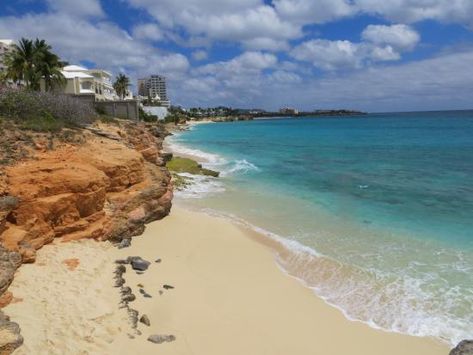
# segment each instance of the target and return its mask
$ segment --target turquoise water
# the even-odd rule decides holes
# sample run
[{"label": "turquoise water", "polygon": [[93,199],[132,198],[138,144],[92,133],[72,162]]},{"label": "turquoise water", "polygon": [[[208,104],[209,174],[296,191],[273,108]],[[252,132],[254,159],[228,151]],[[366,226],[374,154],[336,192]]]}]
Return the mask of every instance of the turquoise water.
[{"label": "turquoise water", "polygon": [[473,338],[473,111],[396,114],[380,114],[349,118],[320,118],[286,119],[197,125],[190,131],[171,138],[174,150],[194,155],[208,167],[223,171],[220,179],[200,178],[186,191],[178,193],[178,198],[195,207],[217,211],[262,229],[282,243],[285,251],[280,251],[278,261],[287,272],[301,279],[319,295],[344,312],[348,318],[364,321],[375,327],[412,334],[434,336],[453,344],[464,338]]}]

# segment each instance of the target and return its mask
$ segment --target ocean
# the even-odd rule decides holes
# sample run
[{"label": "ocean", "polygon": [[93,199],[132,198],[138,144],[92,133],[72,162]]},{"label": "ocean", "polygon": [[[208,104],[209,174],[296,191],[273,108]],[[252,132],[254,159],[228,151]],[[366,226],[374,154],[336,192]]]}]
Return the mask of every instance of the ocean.
[{"label": "ocean", "polygon": [[221,171],[220,178],[194,177],[194,184],[176,194],[177,202],[211,213],[222,215],[256,229],[280,244],[276,261],[288,274],[299,279],[327,302],[341,310],[349,319],[362,321],[373,327],[420,336],[434,336],[454,346],[460,340],[473,337],[473,111],[394,113],[339,118],[331,117],[265,119],[252,121],[194,125],[190,131],[177,134],[169,140],[174,151],[193,155],[208,168]]}]

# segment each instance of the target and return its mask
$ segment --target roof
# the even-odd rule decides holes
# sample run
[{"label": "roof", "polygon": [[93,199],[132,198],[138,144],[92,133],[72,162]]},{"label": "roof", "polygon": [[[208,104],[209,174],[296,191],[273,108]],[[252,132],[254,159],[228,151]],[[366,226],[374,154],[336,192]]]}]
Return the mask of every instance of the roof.
[{"label": "roof", "polygon": [[109,72],[105,70],[101,69],[89,69],[91,70],[87,70],[90,72],[104,74],[110,77],[112,77],[112,74]]},{"label": "roof", "polygon": [[62,72],[62,73],[66,79],[81,78],[88,78],[92,79],[95,78],[91,75],[87,74],[83,72],[64,71],[63,71]]},{"label": "roof", "polygon": [[5,45],[10,45],[14,44],[14,41],[10,39],[0,39],[0,43],[7,44]]},{"label": "roof", "polygon": [[68,65],[63,68],[63,71],[70,72],[81,72],[89,70],[85,68],[77,65]]}]

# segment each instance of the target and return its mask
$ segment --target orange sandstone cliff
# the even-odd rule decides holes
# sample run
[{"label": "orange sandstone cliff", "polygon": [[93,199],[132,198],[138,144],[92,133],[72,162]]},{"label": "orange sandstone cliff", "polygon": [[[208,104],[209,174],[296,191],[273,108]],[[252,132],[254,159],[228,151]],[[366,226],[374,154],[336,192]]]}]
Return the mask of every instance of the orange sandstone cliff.
[{"label": "orange sandstone cliff", "polygon": [[[162,143],[166,133],[162,126],[121,121],[113,124],[97,124],[93,127],[69,132],[72,139],[64,139],[42,134],[30,135],[13,129],[3,131],[0,140],[3,156],[8,151],[11,158],[6,165],[0,165],[0,308],[9,302],[11,295],[7,291],[16,270],[21,264],[35,261],[36,250],[58,238],[62,241],[90,238],[120,242],[142,233],[146,223],[162,218],[168,214],[171,208],[172,192],[171,176],[165,167],[166,155],[162,153]],[[0,312],[0,355],[11,353],[22,341],[18,326]]]}]

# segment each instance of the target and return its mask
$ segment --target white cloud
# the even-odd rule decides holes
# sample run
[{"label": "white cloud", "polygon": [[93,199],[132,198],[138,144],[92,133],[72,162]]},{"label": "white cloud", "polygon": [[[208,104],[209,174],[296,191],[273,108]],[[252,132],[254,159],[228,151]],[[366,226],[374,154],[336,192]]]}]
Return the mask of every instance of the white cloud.
[{"label": "white cloud", "polygon": [[152,23],[147,23],[145,24],[136,25],[132,31],[135,38],[154,41],[158,41],[163,39],[164,37],[163,33],[160,28],[156,24]]},{"label": "white cloud", "polygon": [[73,0],[47,0],[48,3],[51,9],[57,12],[66,13],[74,17],[84,17],[95,16],[99,17],[104,16],[104,13],[99,0],[79,0],[81,1]]},{"label": "white cloud", "polygon": [[198,61],[204,60],[208,58],[208,53],[204,50],[197,50],[193,52],[192,53],[193,60],[194,59]]},{"label": "white cloud", "polygon": [[249,75],[256,75],[261,73],[261,71],[275,66],[277,62],[277,57],[273,54],[257,52],[246,52],[228,61],[223,61],[205,65],[196,69],[197,72],[201,74],[211,74],[228,80],[238,76]]},{"label": "white cloud", "polygon": [[177,30],[184,28],[191,37],[203,37],[213,41],[229,41],[243,43],[247,49],[259,50],[264,49],[273,50],[288,49],[287,41],[302,36],[302,31],[300,25],[281,19],[274,7],[264,4],[263,0],[246,0],[242,1],[228,0],[219,1],[215,0],[182,0],[178,2],[169,0],[128,0],[131,5],[147,10],[161,25],[167,28]]},{"label": "white cloud", "polygon": [[358,45],[349,41],[333,41],[317,39],[304,42],[292,50],[291,55],[298,60],[311,62],[315,66],[327,70],[332,70],[340,68],[353,68],[360,67],[362,58],[360,54],[360,50]]},{"label": "white cloud", "polygon": [[430,19],[450,23],[460,23],[473,29],[473,1],[469,0],[376,0],[355,0],[355,7],[360,11],[365,13],[378,14],[392,21],[404,23],[413,23],[424,20]]},{"label": "white cloud", "polygon": [[351,0],[274,0],[273,2],[276,9],[282,18],[291,20],[301,24],[318,23],[324,23],[333,20],[352,15],[354,14],[356,10]]},{"label": "white cloud", "polygon": [[412,50],[417,45],[420,40],[420,35],[413,29],[409,26],[401,24],[398,24],[389,26],[381,25],[370,25],[362,32],[362,38],[377,45],[387,45],[402,50]]},{"label": "white cloud", "polygon": [[293,48],[290,54],[293,58],[302,61],[311,62],[314,66],[324,70],[331,70],[356,68],[360,68],[373,62],[400,60],[402,52],[414,49],[414,48],[420,40],[419,34],[413,29],[406,25],[398,24],[389,26],[379,25],[369,25],[362,33],[362,37],[364,41],[357,43],[345,40],[329,41],[331,40],[318,39],[306,41]]},{"label": "white cloud", "polygon": [[257,50],[280,51],[284,51],[289,49],[290,47],[286,40],[277,40],[270,38],[260,37],[256,37],[243,41],[242,43],[245,48],[251,50]]}]

